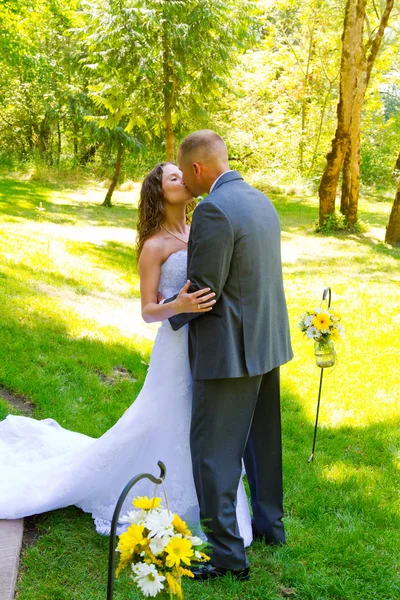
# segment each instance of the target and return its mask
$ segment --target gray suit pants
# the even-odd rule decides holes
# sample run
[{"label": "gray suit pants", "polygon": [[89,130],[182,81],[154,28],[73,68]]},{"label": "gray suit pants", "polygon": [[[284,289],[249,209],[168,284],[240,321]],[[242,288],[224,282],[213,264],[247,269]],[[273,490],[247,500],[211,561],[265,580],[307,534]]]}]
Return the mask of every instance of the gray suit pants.
[{"label": "gray suit pants", "polygon": [[232,569],[242,569],[248,566],[243,540],[239,533],[236,517],[236,503],[237,491],[241,476],[243,458],[251,493],[251,502],[253,513],[253,530],[271,543],[285,542],[285,535],[282,520],[283,515],[282,496],[282,466],[279,367],[263,375],[231,379],[193,380],[193,405],[191,427],[191,449],[194,477],[200,508],[200,518],[204,523],[207,536],[212,548],[212,565]]}]

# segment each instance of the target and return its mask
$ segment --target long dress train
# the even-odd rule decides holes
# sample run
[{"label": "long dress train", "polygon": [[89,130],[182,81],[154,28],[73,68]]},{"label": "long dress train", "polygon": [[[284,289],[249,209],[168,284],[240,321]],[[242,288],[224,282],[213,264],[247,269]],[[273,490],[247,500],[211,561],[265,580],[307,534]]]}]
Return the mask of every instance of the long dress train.
[{"label": "long dress train", "polygon": [[[107,534],[118,497],[128,481],[139,472],[148,472],[158,475],[157,461],[162,460],[167,468],[165,487],[171,509],[181,515],[198,531],[199,509],[192,474],[189,441],[191,409],[191,380],[187,344],[188,326],[175,333],[165,320],[157,332],[148,372],[143,388],[134,402],[114,426],[98,439],[64,429],[52,419],[37,420],[25,417],[9,416],[0,423],[0,519],[13,519],[74,505],[92,514],[98,533]],[[182,288],[186,280],[186,250],[173,253],[162,266],[159,290],[166,297],[170,297]],[[251,520],[246,496],[242,481],[238,489],[237,512],[239,527],[246,546],[252,541]],[[121,515],[131,508],[132,495],[153,495],[155,485],[144,479],[137,484],[125,502]]]}]

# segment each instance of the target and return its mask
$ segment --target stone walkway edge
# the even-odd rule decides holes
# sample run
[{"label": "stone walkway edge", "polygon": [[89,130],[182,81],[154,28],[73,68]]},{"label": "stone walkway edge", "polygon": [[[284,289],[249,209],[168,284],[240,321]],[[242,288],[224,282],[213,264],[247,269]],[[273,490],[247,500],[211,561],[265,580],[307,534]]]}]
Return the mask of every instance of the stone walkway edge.
[{"label": "stone walkway edge", "polygon": [[0,520],[0,600],[14,600],[16,580],[17,580],[21,547],[23,534],[23,518],[16,520]]}]

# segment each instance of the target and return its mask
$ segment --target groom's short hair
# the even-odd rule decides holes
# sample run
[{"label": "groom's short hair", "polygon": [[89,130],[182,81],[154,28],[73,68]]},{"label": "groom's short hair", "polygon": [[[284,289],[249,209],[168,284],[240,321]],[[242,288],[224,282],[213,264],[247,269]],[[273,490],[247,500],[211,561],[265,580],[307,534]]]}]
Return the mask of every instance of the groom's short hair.
[{"label": "groom's short hair", "polygon": [[226,145],[223,139],[214,131],[205,129],[196,131],[187,136],[181,143],[179,147],[179,155],[194,162],[201,161],[210,162],[224,160],[228,161],[228,153]]}]

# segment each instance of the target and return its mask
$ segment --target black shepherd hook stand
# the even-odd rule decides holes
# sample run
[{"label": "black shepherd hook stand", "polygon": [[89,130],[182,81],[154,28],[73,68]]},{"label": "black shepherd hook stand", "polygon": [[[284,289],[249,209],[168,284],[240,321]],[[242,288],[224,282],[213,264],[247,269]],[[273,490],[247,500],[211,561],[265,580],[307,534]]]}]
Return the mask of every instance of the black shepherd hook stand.
[{"label": "black shepherd hook stand", "polygon": [[144,473],[138,475],[131,479],[122,492],[119,498],[114,511],[110,534],[109,557],[108,577],[107,600],[112,600],[113,595],[115,564],[116,535],[118,520],[122,506],[128,494],[133,486],[142,479],[148,479],[157,485],[163,484],[166,474],[166,466],[160,461],[157,462],[160,469],[160,476],[157,478],[150,474]]},{"label": "black shepherd hook stand", "polygon": [[[314,437],[313,441],[312,452],[308,461],[308,463],[313,462],[315,449],[317,432],[318,422],[320,403],[322,386],[324,367],[320,367],[321,369],[319,390],[317,408],[315,425],[314,430]],[[327,306],[329,310],[331,303],[331,289],[332,288],[328,287],[324,289],[322,301],[327,301]]]}]

